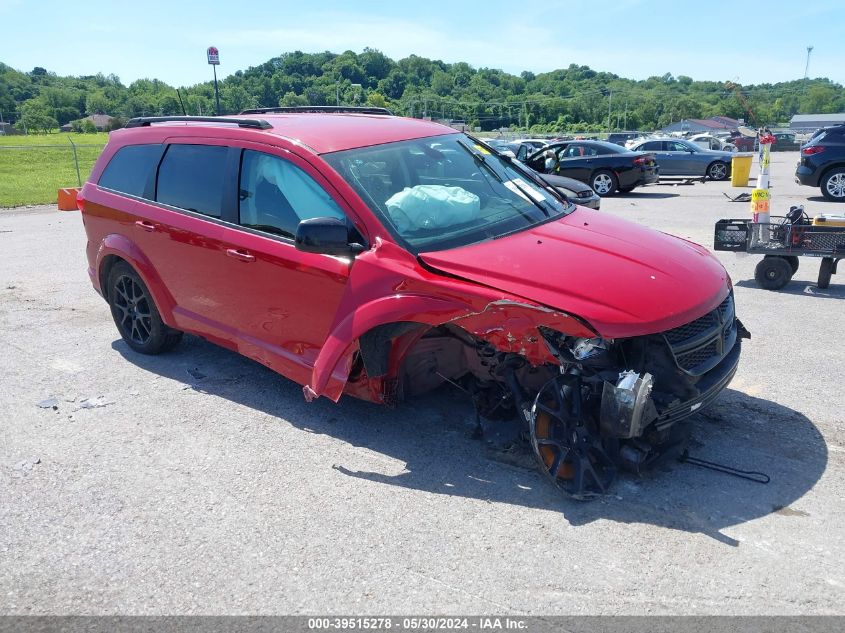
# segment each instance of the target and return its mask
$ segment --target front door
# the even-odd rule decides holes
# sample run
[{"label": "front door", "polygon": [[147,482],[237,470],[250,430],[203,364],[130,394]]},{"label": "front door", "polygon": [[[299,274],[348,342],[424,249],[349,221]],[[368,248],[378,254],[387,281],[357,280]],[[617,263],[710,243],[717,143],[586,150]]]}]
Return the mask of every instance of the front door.
[{"label": "front door", "polygon": [[236,333],[239,352],[260,362],[302,384],[309,382],[313,364],[335,318],[352,266],[352,259],[297,251],[293,241],[297,225],[301,220],[318,217],[332,217],[349,221],[344,204],[321,176],[302,159],[289,154],[284,157],[255,149],[244,149],[240,163],[237,224],[224,226],[221,235],[225,256],[221,258],[216,292],[217,300],[224,305],[229,327]]}]

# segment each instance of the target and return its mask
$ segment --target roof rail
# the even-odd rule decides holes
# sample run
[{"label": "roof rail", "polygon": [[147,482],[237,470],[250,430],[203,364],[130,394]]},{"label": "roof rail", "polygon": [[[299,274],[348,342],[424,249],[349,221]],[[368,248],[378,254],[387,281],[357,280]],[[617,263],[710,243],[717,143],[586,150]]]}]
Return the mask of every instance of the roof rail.
[{"label": "roof rail", "polygon": [[220,123],[235,124],[243,128],[266,129],[274,127],[265,120],[259,119],[251,119],[228,117],[177,116],[162,116],[160,117],[138,117],[130,119],[127,123],[125,127],[129,128],[149,126],[154,123],[175,122],[187,122]]},{"label": "roof rail", "polygon": [[264,114],[273,113],[352,113],[382,115],[394,115],[391,111],[386,108],[369,106],[293,106],[289,107],[274,107],[250,109],[244,110],[239,113],[241,115]]}]

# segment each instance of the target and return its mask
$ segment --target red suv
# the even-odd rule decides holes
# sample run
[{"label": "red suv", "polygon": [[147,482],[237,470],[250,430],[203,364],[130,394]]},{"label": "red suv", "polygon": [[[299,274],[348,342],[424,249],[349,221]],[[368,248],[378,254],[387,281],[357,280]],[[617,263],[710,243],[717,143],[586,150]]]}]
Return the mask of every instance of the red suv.
[{"label": "red suv", "polygon": [[305,398],[350,396],[390,405],[453,381],[467,389],[481,417],[519,416],[542,469],[562,490],[580,499],[605,493],[619,468],[640,469],[662,452],[674,424],[713,400],[734,376],[745,331],[735,316],[731,283],[724,268],[701,246],[575,205],[514,160],[495,153],[477,139],[429,121],[394,117],[382,110],[347,111],[335,108],[323,112],[269,109],[220,118],[143,118],[114,133],[78,198],[88,238],[89,275],[96,290],[108,301],[119,332],[133,350],[154,355],[176,345],[185,331],[234,350],[303,385]]}]

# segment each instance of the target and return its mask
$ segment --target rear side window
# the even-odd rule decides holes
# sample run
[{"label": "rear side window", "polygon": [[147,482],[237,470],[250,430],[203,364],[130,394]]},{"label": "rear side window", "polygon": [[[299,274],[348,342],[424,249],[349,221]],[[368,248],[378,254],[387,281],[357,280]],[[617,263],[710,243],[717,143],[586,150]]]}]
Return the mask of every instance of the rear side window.
[{"label": "rear side window", "polygon": [[161,155],[162,148],[161,144],[138,145],[126,146],[118,150],[109,162],[99,180],[97,185],[123,193],[139,197],[144,197],[146,187]]},{"label": "rear side window", "polygon": [[165,204],[219,218],[221,215],[228,148],[223,146],[186,145],[172,144],[168,149],[159,169],[156,194],[156,200]]}]

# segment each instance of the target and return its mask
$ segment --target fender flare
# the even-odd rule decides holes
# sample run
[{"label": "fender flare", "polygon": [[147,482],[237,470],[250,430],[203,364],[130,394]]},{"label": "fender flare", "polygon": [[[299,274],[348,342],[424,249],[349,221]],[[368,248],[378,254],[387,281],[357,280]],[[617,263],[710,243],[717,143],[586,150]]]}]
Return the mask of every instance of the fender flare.
[{"label": "fender flare", "polygon": [[351,357],[357,340],[366,332],[377,326],[399,321],[411,321],[432,327],[474,312],[471,305],[461,302],[422,295],[393,295],[376,299],[355,309],[338,322],[328,336],[314,364],[311,383],[303,388],[306,400],[310,401],[323,394],[335,401],[339,400],[349,374]]},{"label": "fender flare", "polygon": [[[105,259],[109,256],[115,256],[127,262],[138,274],[150,292],[162,319],[167,326],[175,327],[173,312],[175,301],[163,283],[151,262],[132,240],[122,234],[109,234],[102,239],[98,247],[96,257],[96,279],[100,281]],[[101,294],[106,297],[107,289],[103,288],[101,283]]]}]

